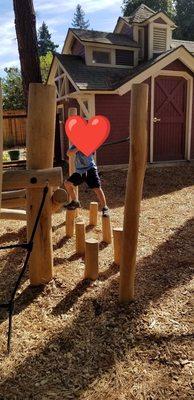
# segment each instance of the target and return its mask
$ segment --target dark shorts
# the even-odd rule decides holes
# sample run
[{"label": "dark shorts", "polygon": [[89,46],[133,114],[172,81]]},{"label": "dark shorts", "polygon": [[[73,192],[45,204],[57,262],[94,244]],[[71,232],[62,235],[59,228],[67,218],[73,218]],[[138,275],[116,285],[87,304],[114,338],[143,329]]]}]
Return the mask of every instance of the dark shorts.
[{"label": "dark shorts", "polygon": [[80,174],[76,172],[71,175],[68,179],[69,182],[73,183],[74,186],[78,186],[85,182],[87,183],[88,187],[92,189],[101,187],[101,183],[100,178],[98,174],[98,171],[94,168],[89,169],[86,173]]}]

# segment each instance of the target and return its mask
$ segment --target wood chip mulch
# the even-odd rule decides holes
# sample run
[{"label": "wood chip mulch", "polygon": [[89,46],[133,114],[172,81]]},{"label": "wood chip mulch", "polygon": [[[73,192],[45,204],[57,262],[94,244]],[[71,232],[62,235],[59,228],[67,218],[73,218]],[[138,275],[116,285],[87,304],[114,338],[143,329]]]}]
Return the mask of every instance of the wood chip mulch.
[{"label": "wood chip mulch", "polygon": [[[193,253],[192,242],[194,222],[191,211],[194,171],[191,164],[174,167],[149,168],[146,173],[141,211],[138,252],[135,301],[126,307],[118,304],[119,269],[113,262],[112,245],[106,246],[100,242],[100,276],[96,282],[83,281],[84,260],[75,255],[75,238],[67,240],[65,236],[65,210],[53,216],[54,268],[54,280],[43,288],[31,288],[27,273],[18,292],[13,323],[12,353],[8,357],[6,353],[7,314],[0,310],[0,400],[38,399],[42,400],[50,399],[69,400],[73,399],[94,400],[143,400],[178,399],[185,400],[193,398],[192,385],[193,362],[191,349],[192,339],[192,281]],[[126,171],[103,172],[102,181],[111,211],[112,226],[122,226]],[[0,252],[0,301],[7,299],[19,272],[24,254],[23,250]],[[25,222],[1,221],[0,230],[0,244],[18,243],[26,238]],[[83,209],[81,213],[87,224],[89,202],[95,200],[94,194],[84,187],[79,191]],[[102,239],[100,214],[97,228],[87,227],[87,235]]]}]

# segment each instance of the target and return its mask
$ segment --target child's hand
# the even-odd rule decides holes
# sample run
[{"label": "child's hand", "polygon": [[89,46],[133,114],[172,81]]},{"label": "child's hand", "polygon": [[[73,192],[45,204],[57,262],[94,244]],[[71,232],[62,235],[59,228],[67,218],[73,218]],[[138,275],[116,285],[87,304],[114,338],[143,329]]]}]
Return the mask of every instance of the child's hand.
[{"label": "child's hand", "polygon": [[76,154],[78,150],[76,148],[74,149],[69,149],[67,152],[67,156],[70,157]]}]

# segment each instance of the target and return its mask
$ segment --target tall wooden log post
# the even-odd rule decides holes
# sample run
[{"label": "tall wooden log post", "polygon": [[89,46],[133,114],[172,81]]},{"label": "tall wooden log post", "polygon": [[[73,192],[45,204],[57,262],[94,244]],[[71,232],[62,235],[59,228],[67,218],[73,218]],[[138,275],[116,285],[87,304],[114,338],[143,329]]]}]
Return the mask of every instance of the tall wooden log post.
[{"label": "tall wooden log post", "polygon": [[1,208],[1,200],[2,184],[3,166],[3,112],[2,101],[2,97],[1,80],[0,82],[0,210]]},{"label": "tall wooden log post", "polygon": [[[28,107],[27,132],[27,169],[44,169],[53,167],[54,144],[55,132],[56,108],[56,91],[54,86],[30,83]],[[30,272],[30,283],[35,286],[48,283],[52,279],[53,273],[53,258],[51,221],[52,205],[51,198],[52,190],[49,186],[49,191],[47,195],[46,200],[35,236],[33,250],[31,255],[29,264]],[[26,193],[27,203],[27,234],[29,239],[31,234],[43,194],[43,189],[27,189]]]},{"label": "tall wooden log post", "polygon": [[131,99],[130,132],[130,157],[126,188],[123,232],[122,249],[120,271],[120,292],[119,299],[121,303],[126,303],[134,298],[134,287],[136,264],[136,257],[138,237],[139,219],[143,185],[147,159],[147,122],[148,100],[148,84],[136,84],[132,86]]},{"label": "tall wooden log post", "polygon": [[[69,158],[69,176],[71,176],[75,171],[75,155],[74,155],[70,157]],[[68,110],[68,117],[72,116],[77,115],[77,108],[71,107]],[[79,195],[78,193],[78,187],[75,188],[76,194],[77,200]],[[78,214],[78,210],[76,210],[76,215]],[[69,140],[69,145],[70,147],[71,143]],[[70,198],[69,200],[71,200]]]}]

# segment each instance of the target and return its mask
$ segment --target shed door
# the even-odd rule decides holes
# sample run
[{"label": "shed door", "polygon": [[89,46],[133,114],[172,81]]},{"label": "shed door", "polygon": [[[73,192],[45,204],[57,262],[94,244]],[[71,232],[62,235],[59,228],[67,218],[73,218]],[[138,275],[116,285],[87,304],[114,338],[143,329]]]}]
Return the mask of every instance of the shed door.
[{"label": "shed door", "polygon": [[187,89],[187,82],[183,77],[164,76],[160,76],[155,79],[154,120],[154,142],[153,157],[154,161],[159,161],[182,160],[185,156],[185,141],[186,119]]}]

